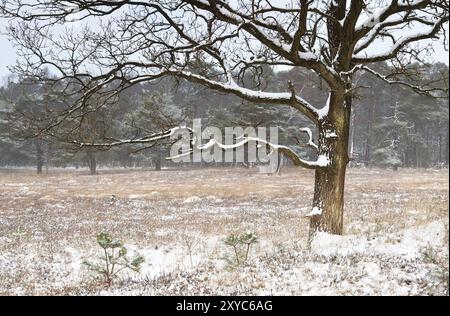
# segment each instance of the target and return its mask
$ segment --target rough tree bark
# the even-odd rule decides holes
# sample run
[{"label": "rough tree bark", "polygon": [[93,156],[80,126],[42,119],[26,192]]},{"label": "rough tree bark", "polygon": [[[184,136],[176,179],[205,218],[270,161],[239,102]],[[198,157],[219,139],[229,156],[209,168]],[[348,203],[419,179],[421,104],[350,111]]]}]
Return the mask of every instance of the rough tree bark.
[{"label": "rough tree bark", "polygon": [[[328,157],[329,162],[328,166],[315,169],[315,182],[313,204],[313,210],[310,223],[309,240],[318,231],[324,231],[332,234],[343,235],[344,190],[346,171],[349,160],[348,152],[352,96],[346,92],[346,88],[352,88],[351,75],[347,82],[343,80],[335,84],[341,88],[330,92],[328,102],[328,114],[318,122],[319,138],[319,156]],[[336,6],[332,5],[328,14],[334,18],[327,20],[328,39],[332,58],[336,58],[339,54],[339,50],[348,50],[350,43],[345,40],[346,35],[342,33],[342,28],[338,21],[344,19],[346,12],[346,1],[340,1]],[[340,67],[343,71],[351,69],[351,55],[344,57],[340,60]]]},{"label": "rough tree bark", "polygon": [[312,216],[310,224],[310,237],[317,231],[325,231],[334,234],[343,234],[344,189],[346,170],[349,161],[348,150],[349,133],[351,109],[351,97],[345,97],[343,92],[331,93],[329,106],[330,110],[328,117],[319,123],[319,155],[324,155],[328,157],[330,162],[329,166],[316,169],[315,174],[315,182],[313,203],[313,207],[317,209],[319,214]]}]

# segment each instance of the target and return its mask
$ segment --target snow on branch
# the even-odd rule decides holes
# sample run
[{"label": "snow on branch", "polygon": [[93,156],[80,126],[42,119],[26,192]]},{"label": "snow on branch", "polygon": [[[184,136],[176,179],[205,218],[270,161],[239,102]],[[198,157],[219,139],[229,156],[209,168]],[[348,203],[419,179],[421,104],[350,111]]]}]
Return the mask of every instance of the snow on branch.
[{"label": "snow on branch", "polygon": [[[229,150],[239,148],[251,141],[266,145],[273,151],[277,151],[287,156],[297,166],[301,166],[308,169],[313,169],[326,167],[331,163],[327,155],[319,155],[316,161],[309,161],[303,159],[289,147],[272,143],[266,140],[255,137],[248,137],[240,136],[236,144],[228,145],[223,144],[214,139],[210,139],[206,144],[197,144],[197,140],[194,136],[190,140],[192,145],[191,149],[186,152],[166,158],[168,160],[175,160],[193,154],[195,148],[200,151],[207,150],[215,146],[223,150]],[[191,135],[193,132],[192,128],[180,126],[181,127],[175,127],[168,130],[152,134],[148,136],[135,139],[121,140],[117,140],[109,142],[97,143],[80,142],[76,140],[71,141],[72,144],[77,145],[80,149],[88,147],[105,148],[115,147],[125,145],[154,143],[172,137],[177,132],[183,130],[187,130]]]},{"label": "snow on branch", "polygon": [[[210,139],[206,144],[196,144],[196,139],[193,139],[192,143],[195,148],[201,151],[203,150],[207,150],[215,146],[223,150],[229,150],[239,148],[252,141],[262,144],[266,145],[271,148],[272,152],[277,151],[287,156],[296,166],[300,166],[309,169],[313,169],[327,167],[330,162],[329,158],[325,155],[319,155],[317,161],[308,161],[303,159],[289,147],[272,143],[266,140],[255,137],[241,136],[238,142],[234,144],[230,145],[226,145],[221,143],[214,139]],[[189,151],[182,153],[178,155],[166,158],[168,160],[172,160],[181,158],[193,154],[194,150],[192,147]]]},{"label": "snow on branch", "polygon": [[[413,34],[407,36],[403,36],[396,40],[389,50],[381,53],[371,54],[363,53],[365,54],[354,54],[352,60],[355,63],[361,63],[365,64],[370,63],[385,61],[396,57],[399,52],[403,49],[409,44],[419,41],[432,38],[436,36],[442,29],[445,23],[446,23],[450,20],[447,14],[441,18],[435,23],[427,31],[421,32],[417,32]],[[364,43],[362,47],[364,47]]]},{"label": "snow on branch", "polygon": [[228,76],[226,83],[209,79],[203,76],[192,73],[188,71],[175,69],[169,69],[167,72],[190,81],[204,85],[212,89],[224,92],[231,93],[240,97],[243,99],[254,102],[272,104],[289,104],[303,113],[314,122],[317,122],[319,118],[319,110],[312,105],[307,101],[291,92],[285,92],[277,93],[271,92],[257,91],[246,88],[240,86],[233,80],[231,76]]},{"label": "snow on branch", "polygon": [[395,25],[399,24],[406,21],[404,17],[400,16],[392,19],[391,18],[389,22],[384,22],[376,24],[361,40],[356,43],[354,50],[355,54],[357,54],[367,48],[371,44],[372,44],[383,29],[388,26]]},{"label": "snow on branch", "polygon": [[429,87],[416,85],[400,80],[392,80],[387,76],[380,73],[367,66],[363,65],[357,65],[351,72],[353,73],[359,70],[365,71],[371,74],[380,79],[386,83],[392,85],[401,85],[407,87],[411,89],[418,94],[437,98],[440,96],[436,93],[442,92],[448,95],[448,88],[446,89],[434,87]]},{"label": "snow on branch", "polygon": [[313,137],[312,132],[310,128],[304,127],[306,128],[301,128],[300,131],[308,134],[309,139],[307,143],[307,145],[316,149],[317,150],[319,150],[319,148],[313,141]]},{"label": "snow on branch", "polygon": [[315,206],[309,213],[304,216],[307,217],[318,216],[322,214],[322,209],[316,206]]},{"label": "snow on branch", "polygon": [[318,116],[319,120],[321,120],[328,116],[330,110],[331,98],[332,96],[330,92],[327,99],[325,106],[318,110]]},{"label": "snow on branch", "polygon": [[122,140],[117,140],[109,142],[99,143],[94,143],[80,142],[76,140],[70,142],[74,144],[81,148],[86,147],[99,147],[108,148],[115,147],[123,145],[132,144],[140,144],[153,143],[165,139],[167,139],[174,135],[177,131],[184,130],[193,131],[187,127],[174,127],[169,130],[156,133],[147,136],[134,139]]}]

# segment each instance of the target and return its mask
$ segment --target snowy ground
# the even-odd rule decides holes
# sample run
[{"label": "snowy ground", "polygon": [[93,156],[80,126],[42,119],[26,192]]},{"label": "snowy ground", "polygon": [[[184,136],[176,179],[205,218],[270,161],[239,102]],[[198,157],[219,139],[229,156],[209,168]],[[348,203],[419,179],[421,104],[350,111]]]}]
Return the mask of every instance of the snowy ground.
[{"label": "snowy ground", "polygon": [[[445,295],[448,287],[448,170],[392,171],[354,169],[349,171],[346,194],[345,235],[340,237],[319,234],[308,250],[306,246],[308,222],[305,216],[310,210],[312,195],[313,172],[287,168],[282,176],[269,176],[245,169],[204,169],[185,171],[101,171],[99,176],[90,176],[80,171],[54,171],[47,175],[38,176],[29,171],[0,171],[0,295],[68,295],[174,295],[215,294],[262,295]],[[84,259],[93,259],[101,253],[94,236],[103,230],[124,241],[132,254],[135,250],[146,258],[140,273],[125,273],[109,289],[81,264]],[[247,264],[237,267],[230,266],[223,257],[232,255],[223,240],[228,234],[252,231],[260,238],[258,244],[252,249]],[[188,248],[189,242],[194,245],[190,254]]]}]

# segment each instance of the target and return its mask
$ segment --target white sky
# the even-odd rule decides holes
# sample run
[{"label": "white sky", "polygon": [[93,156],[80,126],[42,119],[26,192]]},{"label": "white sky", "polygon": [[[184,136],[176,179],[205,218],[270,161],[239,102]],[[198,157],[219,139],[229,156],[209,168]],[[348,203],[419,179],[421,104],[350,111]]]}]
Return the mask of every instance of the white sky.
[{"label": "white sky", "polygon": [[[6,35],[3,34],[6,21],[0,19],[0,85],[2,85],[5,79],[10,73],[7,66],[13,65],[17,58],[15,49],[8,39]],[[434,44],[435,54],[431,57],[433,61],[442,62],[448,65],[449,63],[449,52],[445,50],[445,49],[441,41],[435,41]],[[374,52],[385,51],[387,47],[381,43],[375,43],[373,48]],[[448,37],[448,27],[447,29],[447,39]]]}]

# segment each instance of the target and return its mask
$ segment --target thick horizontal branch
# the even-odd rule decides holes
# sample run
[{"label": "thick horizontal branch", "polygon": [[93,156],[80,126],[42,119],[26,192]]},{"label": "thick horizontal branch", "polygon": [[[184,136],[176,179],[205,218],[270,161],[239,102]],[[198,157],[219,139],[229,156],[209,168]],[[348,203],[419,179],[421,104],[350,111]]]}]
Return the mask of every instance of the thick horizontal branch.
[{"label": "thick horizontal branch", "polygon": [[[210,139],[206,144],[193,144],[197,150],[201,151],[210,149],[216,146],[217,147],[223,150],[230,150],[242,147],[246,144],[250,142],[255,142],[266,145],[273,151],[276,151],[282,153],[290,159],[296,166],[300,166],[307,169],[314,169],[326,167],[329,165],[329,159],[323,155],[318,157],[317,161],[308,161],[303,159],[289,147],[272,143],[260,138],[252,137],[239,137],[240,141],[235,144],[229,145],[225,145],[221,143],[214,139]],[[191,155],[195,151],[192,149],[188,151],[175,156],[166,158],[166,159],[171,160],[178,159],[182,157]]]},{"label": "thick horizontal branch", "polygon": [[[192,82],[197,83],[217,91],[233,94],[245,100],[256,103],[288,105],[298,110],[314,122],[317,123],[319,117],[317,109],[307,101],[291,92],[285,92],[279,93],[271,92],[257,91],[242,87],[238,85],[229,77],[229,82],[223,82],[212,80],[200,75],[189,72],[189,71],[173,69],[162,70],[165,75],[171,75],[182,78]],[[132,83],[141,82],[143,81],[152,80],[155,75],[148,75],[146,76],[141,76],[129,81]],[[156,75],[161,77],[161,72]]]}]

